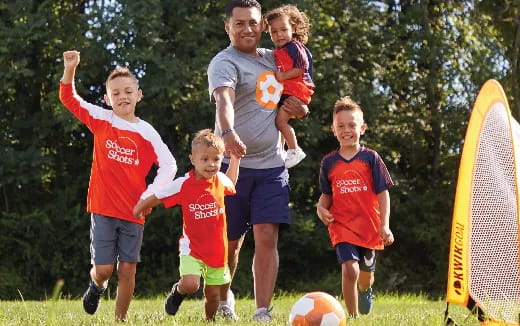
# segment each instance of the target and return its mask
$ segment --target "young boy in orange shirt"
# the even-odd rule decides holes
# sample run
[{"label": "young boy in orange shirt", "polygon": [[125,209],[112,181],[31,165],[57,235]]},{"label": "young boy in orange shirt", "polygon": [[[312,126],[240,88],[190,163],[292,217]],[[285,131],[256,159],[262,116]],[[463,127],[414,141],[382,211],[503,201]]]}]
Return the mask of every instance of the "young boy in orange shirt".
[{"label": "young boy in orange shirt", "polygon": [[[234,195],[236,182],[238,178],[240,159],[232,154],[226,174],[219,172],[224,155],[225,146],[223,140],[214,134],[208,128],[198,132],[192,142],[192,152],[189,156],[194,168],[182,177],[178,178],[146,199],[139,201],[134,210],[134,216],[141,219],[146,211],[162,203],[167,208],[177,205],[181,205],[183,218],[183,233],[179,241],[180,264],[179,268],[181,279],[174,284],[171,292],[165,302],[165,311],[171,315],[175,315],[186,295],[196,292],[200,285],[200,276],[204,278],[205,315],[207,320],[214,320],[219,304],[221,286],[227,284],[232,280],[227,261],[228,253],[227,228],[224,199],[225,195]],[[224,317],[238,319],[234,313],[223,311]]]},{"label": "young boy in orange shirt", "polygon": [[[134,75],[126,68],[116,68],[109,76],[106,82],[105,102],[113,109],[108,110],[86,102],[76,93],[74,85],[75,71],[80,62],[80,53],[76,51],[63,52],[64,70],[60,85],[60,100],[70,112],[89,128],[94,135],[94,147],[87,201],[87,211],[91,213],[91,256],[90,285],[83,297],[83,307],[87,313],[94,314],[98,307],[100,298],[103,294],[114,269],[114,264],[117,264],[118,283],[115,307],[115,320],[125,320],[134,291],[136,267],[140,259],[144,220],[135,218],[132,209],[140,198],[146,198],[156,189],[171,181],[174,177],[177,169],[175,159],[157,132],[152,126],[135,115],[135,107],[142,97],[142,92]],[[147,187],[146,178],[153,164],[158,166],[157,174],[152,184]]]},{"label": "young boy in orange shirt", "polygon": [[347,96],[337,101],[334,106],[332,130],[340,145],[339,149],[327,154],[321,162],[320,181],[321,194],[317,207],[317,215],[328,228],[331,241],[335,248],[338,260],[342,267],[342,291],[348,312],[351,317],[357,318],[358,314],[369,314],[372,304],[372,288],[378,252],[394,242],[394,237],[389,227],[390,201],[388,189],[394,184],[382,159],[375,151],[360,145],[359,141],[367,127],[363,119],[363,112],[359,105]]}]

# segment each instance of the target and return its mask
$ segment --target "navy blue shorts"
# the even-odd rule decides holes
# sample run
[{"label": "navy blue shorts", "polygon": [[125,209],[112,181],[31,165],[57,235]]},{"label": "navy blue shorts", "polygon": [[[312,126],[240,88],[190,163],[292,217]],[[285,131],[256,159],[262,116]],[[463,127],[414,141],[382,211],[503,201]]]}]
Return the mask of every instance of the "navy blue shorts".
[{"label": "navy blue shorts", "polygon": [[346,261],[350,260],[354,260],[358,261],[359,266],[360,270],[368,272],[375,272],[376,262],[379,252],[378,250],[370,249],[344,242],[340,242],[335,246],[337,258],[339,263],[341,264]]},{"label": "navy blue shorts", "polygon": [[93,213],[91,216],[91,227],[90,232],[91,242],[90,247],[92,264],[99,265],[106,265],[113,264],[117,261],[128,262],[140,262],[140,252],[142,244],[144,227],[143,225],[115,218],[107,217]]},{"label": "navy blue shorts", "polygon": [[282,94],[279,101],[277,105],[278,108],[281,108],[283,105],[286,99],[292,95],[284,94]]},{"label": "navy blue shorts", "polygon": [[[255,224],[269,223],[282,224],[290,224],[289,207],[289,176],[288,171],[285,167],[281,167],[264,169],[241,168],[239,170],[239,175],[236,187],[236,195],[232,196],[226,196],[225,200],[227,220],[227,231],[229,240],[237,240],[247,233]],[[221,169],[224,173],[227,169],[227,164],[223,164]]]}]

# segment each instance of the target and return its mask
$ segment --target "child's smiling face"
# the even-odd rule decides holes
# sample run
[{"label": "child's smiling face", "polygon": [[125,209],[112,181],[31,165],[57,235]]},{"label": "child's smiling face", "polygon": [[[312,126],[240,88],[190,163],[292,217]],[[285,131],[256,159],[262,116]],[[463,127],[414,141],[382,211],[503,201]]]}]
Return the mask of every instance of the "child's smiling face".
[{"label": "child's smiling face", "polygon": [[194,166],[196,178],[203,178],[208,179],[214,176],[220,170],[223,158],[223,152],[213,147],[210,147],[203,144],[199,144],[194,146],[190,158],[192,165]]},{"label": "child's smiling face", "polygon": [[363,135],[366,129],[366,125],[363,120],[363,113],[359,110],[342,110],[334,114],[332,130],[338,141],[341,147],[359,147],[359,142],[361,135]]}]

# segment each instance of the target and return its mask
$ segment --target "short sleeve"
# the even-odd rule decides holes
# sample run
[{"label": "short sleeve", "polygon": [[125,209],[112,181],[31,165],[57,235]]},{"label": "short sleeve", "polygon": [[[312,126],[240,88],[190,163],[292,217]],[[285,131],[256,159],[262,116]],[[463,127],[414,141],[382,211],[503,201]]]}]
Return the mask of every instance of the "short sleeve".
[{"label": "short sleeve", "polygon": [[213,103],[214,101],[213,93],[216,88],[223,87],[229,87],[235,89],[238,81],[238,72],[237,68],[230,59],[225,56],[221,54],[219,54],[213,58],[209,65],[207,70],[208,78],[208,88],[210,99]]},{"label": "short sleeve", "polygon": [[294,62],[293,67],[296,68],[304,69],[306,71],[310,70],[309,69],[309,62],[305,48],[302,43],[296,42],[290,42],[287,46],[287,50]]},{"label": "short sleeve", "polygon": [[332,194],[332,191],[330,183],[328,176],[327,160],[323,159],[320,166],[320,170],[319,183],[321,193],[326,194]]},{"label": "short sleeve", "polygon": [[154,193],[157,198],[160,199],[163,204],[166,208],[174,206],[180,203],[182,185],[188,178],[188,173],[184,176],[176,179]]},{"label": "short sleeve", "polygon": [[390,174],[385,164],[382,159],[378,153],[374,152],[374,160],[372,170],[373,177],[374,183],[374,189],[377,195],[378,194],[383,191],[388,189],[393,186],[393,182],[391,178]]}]

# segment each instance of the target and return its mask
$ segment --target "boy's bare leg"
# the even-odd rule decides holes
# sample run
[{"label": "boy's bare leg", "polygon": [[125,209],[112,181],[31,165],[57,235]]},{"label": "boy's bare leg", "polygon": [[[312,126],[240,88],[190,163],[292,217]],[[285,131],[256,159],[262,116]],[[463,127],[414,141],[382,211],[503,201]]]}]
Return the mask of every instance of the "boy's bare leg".
[{"label": "boy's bare leg", "polygon": [[183,275],[178,282],[178,286],[177,291],[181,294],[192,294],[199,290],[200,284],[200,275],[195,275],[189,274],[187,275]]},{"label": "boy's bare leg", "polygon": [[107,284],[107,282],[110,278],[112,274],[114,268],[114,264],[109,264],[105,265],[95,265],[91,268],[90,273],[91,278],[94,282],[98,288],[105,288]]},{"label": "boy's bare leg", "polygon": [[277,277],[279,264],[279,259],[277,246],[279,225],[271,223],[264,223],[253,225],[255,248],[253,260],[254,292],[255,296],[256,308],[269,307],[273,294]]},{"label": "boy's bare leg", "polygon": [[137,263],[133,262],[119,262],[117,267],[118,277],[118,282],[116,298],[115,317],[116,321],[126,319],[129,306],[134,293],[135,285],[135,281],[136,269]]},{"label": "boy's bare leg", "polygon": [[357,286],[359,274],[359,266],[356,260],[346,260],[342,265],[342,290],[344,298],[348,313],[351,316],[359,316],[358,307],[358,293]]},{"label": "boy's bare leg", "polygon": [[361,270],[359,274],[358,284],[359,288],[360,291],[363,292],[373,285],[374,281],[374,274],[373,272],[369,272],[363,271]]},{"label": "boy's bare leg", "polygon": [[[237,240],[232,240],[228,241],[228,265],[230,270],[231,278],[233,278],[235,274],[237,268],[239,257],[240,250],[244,240],[244,236]],[[220,287],[220,301],[226,301],[231,284],[231,282]]]},{"label": "boy's bare leg", "polygon": [[219,302],[220,296],[220,290],[221,286],[210,285],[206,285],[204,288],[205,303],[204,301],[206,319],[209,320],[214,320],[217,310]]}]

